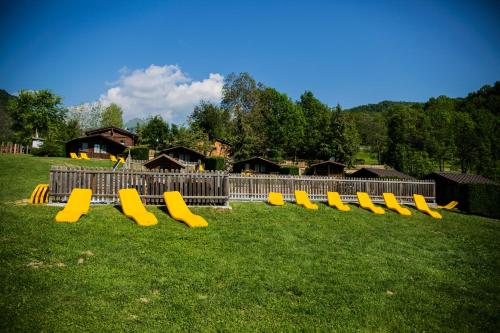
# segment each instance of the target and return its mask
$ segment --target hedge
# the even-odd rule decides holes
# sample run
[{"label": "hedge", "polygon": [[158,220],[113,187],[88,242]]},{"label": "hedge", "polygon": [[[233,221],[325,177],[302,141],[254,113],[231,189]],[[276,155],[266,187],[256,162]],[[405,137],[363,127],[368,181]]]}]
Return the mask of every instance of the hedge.
[{"label": "hedge", "polygon": [[219,171],[224,171],[225,162],[223,157],[208,157],[206,160],[205,164],[205,168],[206,170]]},{"label": "hedge", "polygon": [[465,184],[460,186],[460,200],[459,204],[460,209],[472,214],[495,218],[500,218],[500,185],[490,184]]},{"label": "hedge", "polygon": [[128,154],[129,150],[131,155],[132,159],[139,160],[148,160],[149,158],[149,148],[145,147],[131,147],[133,148],[129,148],[123,153]]},{"label": "hedge", "polygon": [[285,166],[280,168],[280,174],[287,175],[299,175],[299,168],[295,166]]}]

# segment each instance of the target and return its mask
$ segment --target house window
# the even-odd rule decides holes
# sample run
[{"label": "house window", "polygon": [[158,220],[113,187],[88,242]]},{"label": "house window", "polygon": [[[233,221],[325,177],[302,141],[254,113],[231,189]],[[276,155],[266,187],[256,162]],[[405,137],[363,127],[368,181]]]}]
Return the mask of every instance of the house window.
[{"label": "house window", "polygon": [[87,151],[88,149],[88,144],[87,142],[83,142],[82,145],[82,149],[81,147],[82,151]]},{"label": "house window", "polygon": [[107,146],[103,144],[100,146],[101,152],[102,153],[106,153],[107,152],[106,147]]},{"label": "house window", "polygon": [[100,145],[98,144],[94,144],[94,151],[95,153],[99,153],[101,152],[100,149]]},{"label": "house window", "polygon": [[250,170],[250,164],[249,163],[245,163],[244,171],[245,170],[246,171]]}]

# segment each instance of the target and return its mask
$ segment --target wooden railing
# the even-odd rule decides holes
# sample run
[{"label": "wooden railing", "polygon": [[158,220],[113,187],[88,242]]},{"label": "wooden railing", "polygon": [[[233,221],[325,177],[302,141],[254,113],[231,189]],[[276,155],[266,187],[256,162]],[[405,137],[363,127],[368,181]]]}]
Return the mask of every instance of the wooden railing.
[{"label": "wooden railing", "polygon": [[28,154],[31,150],[29,146],[24,146],[19,144],[7,142],[7,143],[2,142],[0,146],[0,153],[24,154]]},{"label": "wooden railing", "polygon": [[66,202],[73,188],[91,188],[93,193],[92,198],[93,203],[118,203],[118,190],[124,188],[136,188],[144,201],[149,204],[164,204],[163,193],[167,191],[180,191],[187,203],[193,205],[225,205],[228,199],[228,176],[220,172],[194,173],[151,171],[124,170],[114,171],[110,169],[100,168],[87,169],[53,166],[50,171],[50,189],[49,202]]},{"label": "wooden railing", "polygon": [[273,191],[282,193],[286,201],[294,201],[294,190],[306,190],[312,201],[327,201],[327,191],[336,191],[340,193],[343,200],[349,202],[357,201],[356,192],[367,192],[375,202],[383,201],[382,192],[392,192],[402,203],[413,203],[413,194],[422,194],[430,204],[435,202],[435,183],[431,180],[392,180],[306,176],[260,175],[244,176],[240,174],[229,174],[221,172],[212,172],[196,173],[181,171],[150,171],[127,169],[115,171],[103,168],[84,169],[80,168],[53,166],[50,171],[50,202],[65,202],[73,188],[90,188],[93,192],[93,202],[108,203],[116,203],[118,199],[118,190],[122,188],[136,188],[145,202],[151,204],[163,204],[163,192],[179,190],[189,205],[225,205],[228,200],[253,201],[266,201],[269,192]]},{"label": "wooden railing", "polygon": [[431,180],[392,180],[368,178],[346,178],[311,176],[260,175],[244,176],[240,174],[230,174],[229,179],[229,200],[256,201],[266,200],[269,192],[279,192],[283,194],[285,200],[294,201],[294,190],[305,190],[308,194],[311,200],[322,201],[327,201],[327,191],[335,191],[340,193],[343,200],[349,202],[357,201],[356,192],[367,192],[374,201],[383,201],[382,193],[387,192],[392,192],[402,202],[409,203],[413,203],[413,194],[421,194],[431,203],[435,202],[435,182]]}]

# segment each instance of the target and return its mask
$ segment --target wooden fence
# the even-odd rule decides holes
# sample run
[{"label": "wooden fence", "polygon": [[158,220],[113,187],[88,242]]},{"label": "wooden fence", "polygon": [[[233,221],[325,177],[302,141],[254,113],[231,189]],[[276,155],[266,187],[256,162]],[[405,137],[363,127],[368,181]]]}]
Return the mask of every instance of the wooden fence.
[{"label": "wooden fence", "polygon": [[130,169],[114,171],[110,169],[100,168],[85,169],[57,166],[53,166],[50,171],[50,189],[49,202],[66,202],[73,188],[91,188],[93,193],[92,202],[97,203],[113,203],[118,202],[118,190],[124,188],[136,188],[144,201],[149,204],[164,204],[163,193],[167,191],[180,191],[187,203],[191,205],[226,205],[228,198],[228,176],[221,172],[194,173],[151,171],[139,171]]},{"label": "wooden fence", "polygon": [[0,153],[4,153],[21,154],[27,154],[31,151],[29,146],[24,146],[19,144],[11,143],[6,143],[2,142],[0,146]]},{"label": "wooden fence", "polygon": [[430,204],[435,202],[435,183],[431,180],[389,180],[308,176],[260,175],[244,176],[240,174],[229,174],[221,172],[214,172],[194,173],[179,171],[149,171],[129,169],[115,170],[100,168],[86,169],[70,167],[53,166],[50,171],[50,202],[65,202],[73,188],[90,188],[93,192],[93,203],[114,203],[118,201],[118,190],[122,188],[136,188],[146,203],[151,204],[163,204],[163,192],[179,190],[189,205],[225,205],[228,200],[253,201],[266,201],[269,191],[282,192],[286,201],[294,201],[294,190],[306,190],[311,199],[317,201],[327,201],[327,191],[336,191],[340,193],[343,200],[350,202],[357,202],[356,191],[367,192],[375,202],[383,201],[382,192],[393,192],[402,203],[413,203],[413,193],[422,194]]},{"label": "wooden fence", "polygon": [[435,203],[435,182],[431,180],[386,180],[369,178],[346,178],[311,176],[258,175],[246,176],[239,174],[229,174],[229,200],[254,201],[259,201],[266,200],[269,192],[279,192],[283,194],[285,200],[290,201],[294,201],[294,190],[303,190],[307,192],[311,200],[322,201],[327,201],[327,191],[335,191],[340,193],[343,200],[350,202],[357,201],[356,192],[367,192],[374,201],[383,201],[382,193],[387,192],[392,192],[401,202],[408,203],[413,203],[413,194],[421,194],[431,203]]}]

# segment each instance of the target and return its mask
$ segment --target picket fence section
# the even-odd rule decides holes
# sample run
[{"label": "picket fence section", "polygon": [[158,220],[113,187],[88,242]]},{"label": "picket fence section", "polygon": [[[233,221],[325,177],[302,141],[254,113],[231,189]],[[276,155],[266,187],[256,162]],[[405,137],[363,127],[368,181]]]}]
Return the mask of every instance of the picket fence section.
[{"label": "picket fence section", "polygon": [[21,154],[29,154],[30,152],[30,147],[14,143],[7,142],[7,143],[2,142],[0,145],[0,153]]},{"label": "picket fence section", "polygon": [[49,202],[66,202],[73,188],[92,188],[92,203],[118,203],[118,190],[124,188],[136,188],[143,200],[148,204],[164,204],[163,193],[167,191],[180,191],[187,203],[191,205],[226,205],[228,198],[228,177],[221,172],[193,173],[187,173],[172,171],[141,171],[126,169],[114,171],[106,168],[78,168],[58,166],[53,166],[50,171],[50,189]]},{"label": "picket fence section", "polygon": [[335,191],[340,193],[343,200],[347,202],[357,202],[356,192],[367,192],[375,202],[383,202],[382,193],[391,191],[402,203],[413,203],[413,194],[422,194],[428,202],[435,203],[435,182],[431,180],[389,180],[308,176],[260,175],[244,176],[240,174],[229,174],[221,172],[209,172],[197,173],[181,171],[149,171],[129,169],[114,170],[103,168],[83,168],[59,166],[53,166],[50,171],[50,189],[49,202],[66,202],[73,188],[92,188],[93,195],[92,199],[94,203],[118,203],[118,190],[124,188],[136,188],[145,202],[149,204],[163,204],[163,192],[179,190],[189,205],[226,205],[228,200],[251,201],[266,201],[269,192],[279,192],[283,194],[285,200],[294,202],[294,190],[305,190],[313,201],[327,201],[327,191]]},{"label": "picket fence section", "polygon": [[347,202],[353,202],[357,201],[356,192],[367,192],[375,202],[379,202],[383,201],[382,193],[387,192],[392,192],[402,203],[413,203],[413,194],[420,194],[424,196],[428,202],[435,203],[435,182],[432,180],[394,180],[367,178],[352,178],[309,176],[263,175],[244,176],[240,174],[229,174],[229,200],[254,201],[259,201],[266,200],[269,192],[279,192],[283,194],[284,200],[289,201],[294,201],[294,190],[303,190],[307,192],[311,200],[320,201],[327,201],[327,191],[340,193],[342,199]]}]

